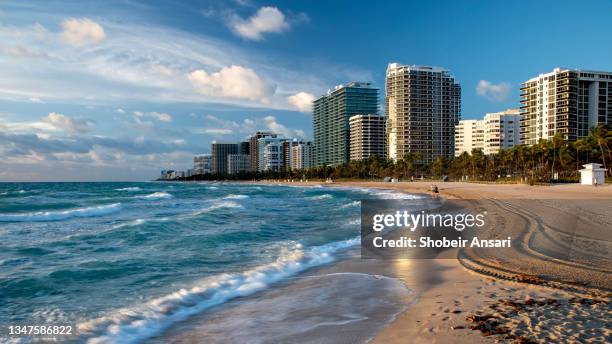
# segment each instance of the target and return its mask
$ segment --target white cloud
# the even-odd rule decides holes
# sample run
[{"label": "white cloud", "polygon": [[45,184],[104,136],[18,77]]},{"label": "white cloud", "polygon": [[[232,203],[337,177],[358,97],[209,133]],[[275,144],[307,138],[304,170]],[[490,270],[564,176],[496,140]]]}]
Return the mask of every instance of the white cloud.
[{"label": "white cloud", "polygon": [[0,47],[0,55],[4,55],[17,58],[43,59],[50,57],[45,53],[37,50],[17,45],[19,46],[7,47]]},{"label": "white cloud", "polygon": [[[181,168],[188,167],[194,154],[203,151],[205,147],[191,145],[181,139],[164,141],[139,137],[135,138],[114,138],[90,135],[83,135],[77,140],[69,136],[50,137],[45,135],[8,133],[0,131],[0,152],[3,152],[3,158],[0,162],[0,180],[33,180],[37,181],[50,180],[98,180],[103,179],[124,180],[128,179],[146,180],[157,176],[160,166],[174,166],[176,161],[186,162]],[[90,167],[87,174],[83,174],[83,168]]]},{"label": "white cloud", "polygon": [[101,43],[106,37],[105,29],[99,24],[88,18],[71,18],[63,21],[61,24],[63,32],[62,33],[64,41],[75,46],[82,46]]},{"label": "white cloud", "polygon": [[44,131],[46,132],[59,130],[55,126],[48,122],[43,121],[25,122],[12,122],[0,121],[0,132],[21,133],[36,131]]},{"label": "white cloud", "polygon": [[222,97],[239,98],[258,101],[265,102],[267,98],[274,94],[274,88],[257,75],[254,70],[236,65],[222,68],[219,72],[210,74],[203,70],[196,70],[188,74],[187,77],[198,92],[207,96]]},{"label": "white cloud", "polygon": [[174,76],[176,74],[174,70],[170,67],[158,64],[154,64],[151,68],[154,73],[156,73],[161,76],[170,77]]},{"label": "white cloud", "polygon": [[48,137],[50,132],[62,132],[77,133],[81,134],[89,132],[89,122],[84,119],[77,119],[69,117],[59,113],[51,112],[46,116],[37,121],[21,122],[10,122],[0,119],[0,128],[3,132],[10,133],[34,133],[41,137]]},{"label": "white cloud", "polygon": [[290,26],[286,19],[285,15],[276,7],[261,7],[254,15],[246,19],[244,19],[236,14],[230,16],[228,24],[234,33],[246,39],[258,41],[264,39],[263,34],[268,33],[280,33],[289,29]]},{"label": "white cloud", "polygon": [[251,134],[257,131],[271,131],[286,137],[292,137],[305,138],[305,134],[303,130],[299,129],[289,128],[277,121],[276,117],[272,116],[267,116],[263,118],[246,118],[239,122],[231,120],[225,120],[210,114],[206,116],[207,123],[212,124],[200,129],[196,129],[191,132],[201,134],[221,135],[240,134]]},{"label": "white cloud", "polygon": [[36,97],[30,97],[29,100],[30,102],[37,103],[43,103],[43,102],[40,98]]},{"label": "white cloud", "polygon": [[151,112],[150,115],[151,117],[155,118],[159,121],[166,122],[171,122],[172,120],[172,116],[166,113],[155,112]]},{"label": "white cloud", "polygon": [[171,122],[173,118],[170,114],[162,112],[150,112],[134,111],[133,114],[136,118],[137,119],[141,119],[146,117],[151,118],[153,118],[159,121],[166,122]]},{"label": "white cloud", "polygon": [[228,135],[233,133],[233,130],[229,129],[219,128],[205,128],[205,129],[201,131],[206,134],[219,135]]},{"label": "white cloud", "polygon": [[480,80],[476,87],[476,91],[477,95],[486,97],[494,100],[501,101],[507,99],[508,96],[511,90],[511,85],[506,82],[502,82],[498,84],[494,84],[489,81],[485,80]]},{"label": "white cloud", "polygon": [[[104,22],[104,30],[110,39],[103,40],[104,48],[88,49],[72,49],[63,44],[62,31],[56,32],[47,31],[39,25],[20,25],[0,24],[0,42],[3,47],[25,46],[36,47],[36,51],[48,55],[44,62],[10,56],[0,58],[0,100],[25,101],[34,96],[48,102],[64,102],[76,104],[87,104],[112,105],[134,102],[177,103],[211,103],[243,107],[291,110],[295,108],[288,103],[286,98],[300,91],[316,94],[325,90],[333,82],[329,79],[371,79],[370,71],[353,70],[325,61],[309,64],[308,69],[297,67],[305,65],[300,55],[287,58],[272,51],[262,52],[252,51],[243,45],[236,45],[207,36],[201,33],[192,33],[153,24],[144,25],[113,21],[107,18]],[[254,75],[256,90],[246,89],[246,95],[216,87],[204,86],[204,93],[185,77],[196,70],[206,71],[209,78],[219,72],[219,77],[229,75]],[[238,97],[222,95],[238,93]],[[223,68],[231,73],[221,73]],[[29,73],[21,72],[26,67]]]},{"label": "white cloud", "polygon": [[125,110],[121,108],[117,108],[116,111],[116,112],[121,114],[125,114]]},{"label": "white cloud", "polygon": [[82,119],[76,119],[57,113],[53,112],[48,114],[48,116],[44,118],[44,121],[50,124],[54,127],[58,129],[67,131],[73,133],[79,133],[81,134],[89,132],[89,125],[87,121]]},{"label": "white cloud", "polygon": [[281,124],[277,122],[276,118],[273,116],[268,116],[264,118],[264,123],[266,126],[266,128],[274,132],[282,135],[288,137],[293,137],[304,138],[305,134],[303,130],[299,129],[294,129],[288,128]]},{"label": "white cloud", "polygon": [[312,103],[315,99],[315,95],[305,92],[299,92],[293,95],[292,95],[287,98],[289,104],[290,104],[296,108],[301,112],[307,113],[312,111]]}]

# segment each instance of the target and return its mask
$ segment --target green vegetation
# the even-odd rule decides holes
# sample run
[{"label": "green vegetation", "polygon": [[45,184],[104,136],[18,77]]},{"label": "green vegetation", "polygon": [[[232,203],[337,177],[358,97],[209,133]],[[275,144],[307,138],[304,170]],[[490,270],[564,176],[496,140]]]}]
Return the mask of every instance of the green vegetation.
[{"label": "green vegetation", "polygon": [[480,149],[450,159],[440,158],[428,165],[421,164],[419,155],[411,154],[396,162],[375,156],[363,161],[354,161],[334,167],[328,166],[313,168],[306,170],[293,170],[278,172],[250,172],[226,176],[201,175],[188,178],[188,180],[210,180],[215,179],[242,180],[265,179],[347,179],[380,179],[386,177],[396,178],[404,181],[423,178],[439,179],[445,176],[454,181],[466,180],[473,181],[547,183],[548,182],[577,182],[582,164],[594,162],[603,164],[609,176],[612,162],[612,129],[605,124],[592,128],[589,136],[575,142],[566,142],[559,134],[551,140],[542,140],[537,144],[532,146],[520,145],[486,157]]}]

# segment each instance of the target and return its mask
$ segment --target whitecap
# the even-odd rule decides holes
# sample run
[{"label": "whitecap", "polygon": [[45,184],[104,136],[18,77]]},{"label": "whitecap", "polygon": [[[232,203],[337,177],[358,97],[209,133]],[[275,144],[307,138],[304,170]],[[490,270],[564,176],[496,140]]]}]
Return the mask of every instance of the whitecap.
[{"label": "whitecap", "polygon": [[342,209],[348,208],[351,207],[360,206],[360,201],[354,201],[349,203],[348,203],[341,206],[339,207]]},{"label": "whitecap", "polygon": [[51,211],[27,213],[11,214],[0,214],[0,222],[32,222],[55,221],[59,221],[77,217],[91,217],[102,216],[117,212],[121,209],[121,202],[107,205],[87,207],[60,211]]},{"label": "whitecap", "polygon": [[77,328],[79,332],[92,338],[87,342],[98,343],[134,343],[158,334],[169,326],[201,312],[213,306],[218,305],[235,298],[247,296],[267,288],[272,284],[310,268],[332,262],[334,258],[333,253],[358,244],[360,237],[310,248],[306,250],[299,244],[289,251],[279,257],[276,261],[241,273],[223,274],[204,279],[194,287],[180,290],[132,308],[125,308],[97,319],[77,324]]},{"label": "whitecap", "polygon": [[315,196],[309,197],[307,197],[307,199],[312,200],[319,200],[330,199],[334,197],[330,194],[324,194],[322,195]]},{"label": "whitecap", "polygon": [[138,219],[130,221],[121,223],[113,226],[112,228],[115,229],[126,227],[138,226],[147,222],[147,220],[143,219]]},{"label": "whitecap", "polygon": [[186,216],[187,217],[195,217],[212,211],[217,209],[228,208],[240,209],[244,209],[244,207],[240,204],[233,201],[219,201],[214,203],[210,206],[206,208],[204,208],[191,214]]},{"label": "whitecap", "polygon": [[123,188],[114,189],[117,191],[126,191],[131,192],[135,191],[139,191],[142,189],[139,187],[127,187]]},{"label": "whitecap", "polygon": [[250,197],[247,195],[231,194],[224,197],[222,198],[227,199],[246,199]]},{"label": "whitecap", "polygon": [[167,199],[173,198],[173,195],[170,194],[166,192],[157,192],[150,194],[146,195],[134,196],[137,198],[152,200]]}]

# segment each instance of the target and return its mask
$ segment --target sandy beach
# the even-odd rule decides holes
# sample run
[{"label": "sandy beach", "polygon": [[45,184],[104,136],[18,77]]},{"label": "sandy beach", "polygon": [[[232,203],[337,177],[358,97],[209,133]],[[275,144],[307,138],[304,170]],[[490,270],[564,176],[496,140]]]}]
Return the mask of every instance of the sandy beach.
[{"label": "sandy beach", "polygon": [[[472,200],[473,208],[486,209],[497,220],[495,229],[513,235],[515,247],[511,250],[483,251],[472,249],[456,249],[445,252],[445,256],[457,257],[453,259],[364,260],[354,256],[329,267],[310,273],[360,273],[400,279],[414,294],[405,305],[405,310],[399,313],[371,339],[372,343],[383,343],[532,342],[608,342],[612,333],[612,308],[610,304],[612,273],[610,262],[612,218],[611,214],[612,186],[586,187],[579,185],[535,186],[512,184],[438,183],[440,196],[448,200]],[[408,193],[429,194],[431,182],[392,183],[372,182],[336,182],[325,185],[392,189]],[[588,209],[588,213],[577,216],[588,224],[588,229],[577,232],[573,223],[565,223],[567,215],[574,216],[574,206]],[[351,338],[332,332],[328,342],[351,342]]]},{"label": "sandy beach", "polygon": [[[523,236],[523,244],[510,251],[497,250],[493,257],[470,249],[455,253],[460,259],[408,260],[396,264],[428,267],[418,270],[420,283],[404,278],[405,283],[418,294],[418,300],[374,338],[374,343],[430,343],[511,341],[536,342],[607,341],[612,333],[610,296],[612,271],[609,267],[611,215],[608,201],[612,198],[612,186],[592,188],[579,185],[535,186],[510,184],[498,185],[463,183],[439,183],[440,196],[450,199],[475,199],[474,207],[483,207],[500,219],[498,228],[517,237]],[[592,245],[591,239],[597,239],[600,247],[578,257],[565,255],[562,247],[557,252],[538,236],[543,224],[552,223],[568,210],[558,206],[551,211],[549,200],[555,200],[557,204],[567,204],[558,200],[576,201],[582,204],[587,203],[590,210],[589,219],[595,223],[589,230],[574,236],[574,248],[581,245],[576,238],[582,238]],[[375,188],[388,188],[410,193],[428,193],[431,183],[393,183],[351,182],[337,184]],[[547,247],[545,252],[532,252],[534,247]],[[546,209],[535,209],[538,204]]]}]

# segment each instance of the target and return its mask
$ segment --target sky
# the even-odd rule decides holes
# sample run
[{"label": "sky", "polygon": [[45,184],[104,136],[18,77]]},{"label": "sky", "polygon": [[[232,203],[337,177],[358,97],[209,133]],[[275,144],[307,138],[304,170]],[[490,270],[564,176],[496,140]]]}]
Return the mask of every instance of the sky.
[{"label": "sky", "polygon": [[193,156],[210,152],[210,142],[235,142],[258,130],[271,130],[290,137],[312,139],[311,101],[336,85],[365,80],[380,88],[383,105],[385,72],[388,62],[446,67],[462,86],[462,119],[475,119],[489,112],[519,107],[519,90],[521,82],[557,67],[612,71],[611,0],[571,1],[277,1],[236,0],[196,1],[24,1],[0,0],[0,181],[124,181],[156,179],[162,169],[190,169]]}]

